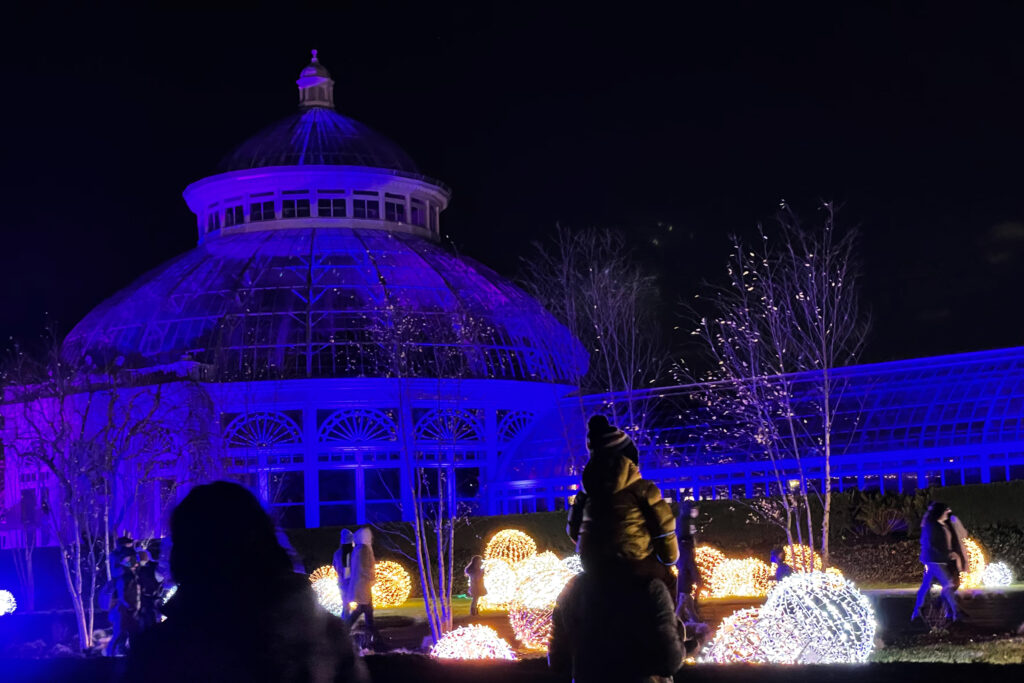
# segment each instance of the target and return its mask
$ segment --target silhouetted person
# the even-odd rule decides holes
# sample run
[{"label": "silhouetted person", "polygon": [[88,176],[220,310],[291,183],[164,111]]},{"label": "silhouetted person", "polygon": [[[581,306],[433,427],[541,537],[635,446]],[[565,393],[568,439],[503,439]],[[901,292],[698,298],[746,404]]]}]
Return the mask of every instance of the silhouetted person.
[{"label": "silhouetted person", "polygon": [[363,646],[369,646],[378,636],[374,623],[374,611],[372,599],[372,588],[375,582],[375,558],[372,546],[372,532],[367,526],[357,530],[354,537],[355,545],[351,560],[351,575],[348,588],[348,595],[350,600],[356,603],[356,607],[348,617],[348,624],[350,628],[354,625],[361,615],[364,616],[366,631],[369,637]]},{"label": "silhouetted person", "polygon": [[775,579],[778,583],[795,572],[790,566],[784,562],[784,551],[780,548],[773,548],[770,554],[770,563],[776,564]]},{"label": "silhouetted person", "polygon": [[470,609],[470,615],[474,616],[478,615],[479,600],[487,594],[484,579],[484,570],[482,557],[478,555],[474,555],[471,560],[464,570],[464,574],[469,580],[469,594],[472,599]]},{"label": "silhouetted person", "polygon": [[686,621],[691,622],[698,621],[696,606],[696,598],[697,592],[702,583],[695,557],[696,535],[697,531],[695,521],[699,513],[699,509],[695,503],[690,501],[682,501],[680,505],[680,512],[676,527],[679,546],[679,558],[676,564],[678,576],[677,614]]},{"label": "silhouetted person", "polygon": [[351,600],[348,594],[348,584],[351,577],[351,557],[354,546],[353,533],[347,529],[342,529],[340,533],[339,546],[333,556],[332,564],[337,574],[337,579],[343,606],[342,616],[346,618],[350,610],[349,605]]},{"label": "silhouetted person", "polygon": [[159,607],[162,591],[162,578],[157,569],[157,564],[147,550],[138,550],[138,565],[135,571],[140,593],[139,626],[143,631],[160,622],[160,612]]},{"label": "silhouetted person", "polygon": [[288,551],[278,541],[274,524],[253,494],[236,483],[219,482],[194,488],[174,510],[171,520],[170,571],[179,589],[162,609],[168,618],[140,636],[129,657],[127,680],[147,683],[224,681],[288,683],[366,681],[363,665],[355,653],[344,622],[320,607],[306,576],[294,573]]},{"label": "silhouetted person", "polygon": [[933,502],[927,510],[922,520],[920,545],[921,549],[920,559],[924,566],[922,582],[917,594],[914,610],[911,617],[912,621],[921,617],[920,611],[934,582],[941,586],[941,598],[946,604],[948,616],[955,621],[959,619],[959,612],[955,596],[959,573],[966,565],[966,556],[957,534],[950,522],[950,508],[942,502]]},{"label": "silhouetted person", "polygon": [[112,629],[112,634],[104,653],[108,656],[124,655],[129,645],[134,645],[134,640],[139,631],[140,592],[135,572],[135,555],[120,552],[118,571],[112,579],[111,600],[108,616]]},{"label": "silhouetted person", "polygon": [[559,596],[553,614],[548,660],[550,668],[563,680],[570,678],[577,683],[607,682],[630,683],[669,681],[682,664],[685,653],[680,624],[674,613],[671,595],[662,580],[639,577],[620,568],[614,573],[586,571],[572,578]]}]

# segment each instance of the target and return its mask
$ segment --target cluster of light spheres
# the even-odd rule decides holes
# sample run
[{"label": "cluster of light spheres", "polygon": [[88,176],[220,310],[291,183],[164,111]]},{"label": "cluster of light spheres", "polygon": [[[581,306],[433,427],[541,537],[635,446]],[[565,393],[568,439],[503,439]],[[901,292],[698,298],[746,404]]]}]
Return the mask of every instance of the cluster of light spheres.
[{"label": "cluster of light spheres", "polygon": [[1013,581],[1012,569],[1004,562],[995,562],[986,565],[982,578],[984,587],[1000,587],[1009,586]]},{"label": "cluster of light spheres", "polygon": [[487,543],[484,554],[484,560],[499,558],[514,566],[537,553],[537,545],[533,538],[521,531],[513,529],[507,529],[497,532]]},{"label": "cluster of light spheres", "polygon": [[784,548],[784,562],[795,571],[799,572],[822,571],[823,564],[821,556],[809,546],[794,544]]},{"label": "cluster of light spheres", "polygon": [[373,607],[378,608],[398,607],[407,601],[411,592],[412,584],[410,574],[397,562],[387,560],[379,562],[375,565],[375,582],[372,588]]},{"label": "cluster of light spheres", "polygon": [[17,603],[13,594],[7,590],[0,590],[0,616],[13,613],[17,607]]},{"label": "cluster of light spheres", "polygon": [[527,577],[531,575],[547,571],[564,570],[568,571],[562,560],[561,560],[553,553],[549,551],[530,556],[513,567],[517,576],[517,582],[521,582]]},{"label": "cluster of light spheres", "polygon": [[960,574],[960,586],[963,588],[978,588],[984,585],[984,574],[986,566],[986,559],[983,551],[978,543],[970,538],[966,538],[963,542],[965,552],[967,556],[967,567]]},{"label": "cluster of light spheres", "polygon": [[719,565],[725,560],[725,556],[723,552],[710,546],[704,545],[700,545],[695,548],[695,561],[703,588],[699,592],[699,597],[710,597],[711,593],[712,576]]},{"label": "cluster of light spheres", "polygon": [[456,629],[445,634],[431,649],[431,656],[438,659],[479,660],[515,660],[516,656],[508,642],[501,638],[495,630],[489,627],[480,625],[470,625]]},{"label": "cluster of light spheres", "polygon": [[484,577],[484,584],[487,591],[486,595],[480,598],[478,605],[481,609],[490,610],[506,609],[514,596],[517,580],[516,571],[508,562],[500,558],[495,558],[483,561]]},{"label": "cluster of light spheres", "polygon": [[546,650],[551,633],[553,609],[560,592],[574,575],[559,564],[559,568],[547,569],[526,575],[518,584],[509,609],[509,619],[516,637],[527,649]]},{"label": "cluster of light spheres", "polygon": [[330,565],[324,565],[313,571],[309,576],[310,582],[315,584],[318,580],[325,578],[332,578],[337,582],[338,576],[334,567]]},{"label": "cluster of light spheres", "polygon": [[724,597],[760,597],[766,595],[774,584],[774,575],[769,565],[756,558],[749,557],[742,559],[723,559],[712,572],[710,583],[707,587],[711,597],[719,598]]},{"label": "cluster of light spheres", "polygon": [[327,576],[316,580],[312,585],[318,601],[327,611],[336,616],[340,616],[343,612],[343,603],[337,579]]}]

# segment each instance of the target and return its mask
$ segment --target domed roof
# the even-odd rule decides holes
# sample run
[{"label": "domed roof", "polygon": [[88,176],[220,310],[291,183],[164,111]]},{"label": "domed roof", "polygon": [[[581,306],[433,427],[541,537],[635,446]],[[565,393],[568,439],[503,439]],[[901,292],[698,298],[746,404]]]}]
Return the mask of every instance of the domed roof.
[{"label": "domed roof", "polygon": [[92,311],[67,336],[63,350],[70,358],[90,355],[99,363],[122,356],[127,367],[145,367],[178,361],[185,355],[214,367],[217,378],[227,380],[312,377],[444,377],[565,381],[586,366],[586,353],[573,336],[532,298],[486,267],[413,235],[375,230],[302,228],[232,234],[211,240],[148,273]]},{"label": "domed roof", "polygon": [[344,165],[380,168],[417,176],[421,174],[410,157],[396,144],[368,127],[329,108],[313,107],[293,114],[261,131],[243,143],[221,161],[217,171],[224,172],[274,166],[315,165]]}]

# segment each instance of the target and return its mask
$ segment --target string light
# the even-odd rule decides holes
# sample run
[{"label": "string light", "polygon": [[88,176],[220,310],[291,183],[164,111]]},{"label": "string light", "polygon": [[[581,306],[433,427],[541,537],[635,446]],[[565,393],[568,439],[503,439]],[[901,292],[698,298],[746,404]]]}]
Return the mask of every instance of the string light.
[{"label": "string light", "polygon": [[509,608],[509,619],[515,635],[527,649],[546,650],[551,633],[552,612],[559,594],[573,575],[560,565],[557,569],[544,570],[527,575],[518,583],[515,594]]},{"label": "string light", "polygon": [[568,570],[562,562],[554,553],[546,550],[545,552],[528,557],[513,567],[516,573],[518,582],[531,575],[546,571]]},{"label": "string light", "polygon": [[756,558],[750,557],[742,559],[723,559],[712,572],[709,588],[710,596],[715,598],[728,597],[760,597],[766,595],[773,585],[774,576],[769,565]]},{"label": "string light", "polygon": [[719,664],[740,662],[755,663],[762,663],[770,661],[762,648],[761,635],[758,629],[759,608],[748,608],[739,610],[724,618],[717,629],[714,638],[701,650],[700,663],[714,663]]},{"label": "string light", "polygon": [[721,562],[725,560],[725,556],[723,552],[711,546],[705,545],[698,545],[695,549],[695,561],[701,581],[702,587],[697,595],[700,597],[710,597],[711,593],[711,582],[714,571]]},{"label": "string light", "polygon": [[407,601],[411,592],[412,583],[409,573],[397,562],[388,560],[375,563],[375,582],[371,589],[373,606],[377,608],[399,607]]},{"label": "string light", "polygon": [[491,610],[506,610],[514,595],[517,581],[517,574],[508,562],[500,558],[495,558],[483,561],[484,577],[484,584],[487,590],[487,594],[480,598],[478,605],[480,609]]},{"label": "string light", "polygon": [[17,603],[13,593],[7,590],[0,590],[0,616],[13,613],[17,607]]},{"label": "string light", "polygon": [[496,533],[487,543],[484,554],[484,559],[501,558],[514,567],[520,562],[536,554],[537,550],[536,542],[528,535],[521,531],[513,529],[506,529]]},{"label": "string light", "polygon": [[571,555],[561,560],[564,567],[574,574],[582,573],[583,570],[581,560],[579,555]]},{"label": "string light", "polygon": [[798,572],[821,571],[823,565],[821,556],[810,547],[806,545],[793,544],[784,548],[784,562],[794,570]]},{"label": "string light", "polygon": [[334,567],[330,565],[325,565],[315,569],[309,576],[310,583],[316,583],[319,579],[326,578],[332,578],[337,582],[338,576]]},{"label": "string light", "polygon": [[1013,581],[1012,569],[1004,562],[995,562],[986,565],[982,577],[984,587],[1000,587],[1009,586]]},{"label": "string light", "polygon": [[343,609],[343,603],[338,584],[336,579],[326,576],[315,581],[312,585],[318,601],[327,611],[336,616],[341,616]]},{"label": "string light", "polygon": [[976,541],[971,538],[966,538],[963,542],[964,550],[967,557],[967,566],[966,570],[960,573],[960,587],[965,588],[978,588],[984,585],[984,573],[986,565],[986,559],[983,551],[981,547]]},{"label": "string light", "polygon": [[431,649],[431,656],[438,659],[481,660],[516,660],[516,656],[508,642],[501,638],[495,630],[489,627],[480,625],[470,625],[456,629],[445,634]]}]

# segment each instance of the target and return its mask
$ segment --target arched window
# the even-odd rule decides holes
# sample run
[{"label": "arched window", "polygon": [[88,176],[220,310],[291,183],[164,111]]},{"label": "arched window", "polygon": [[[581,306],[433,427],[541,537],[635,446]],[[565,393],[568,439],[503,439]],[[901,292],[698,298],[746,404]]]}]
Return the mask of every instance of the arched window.
[{"label": "arched window", "polygon": [[322,423],[319,430],[318,441],[322,443],[352,443],[390,441],[397,441],[397,428],[393,417],[381,411],[365,409],[338,410]]},{"label": "arched window", "polygon": [[225,429],[225,438],[229,447],[252,448],[263,448],[287,444],[299,444],[302,440],[300,429],[293,419],[280,412],[261,412],[237,416]]},{"label": "arched window", "polygon": [[417,423],[415,429],[415,437],[417,441],[428,441],[446,444],[455,444],[461,442],[478,442],[483,440],[482,434],[483,430],[479,416],[465,410],[455,409],[434,409],[426,413]]}]

